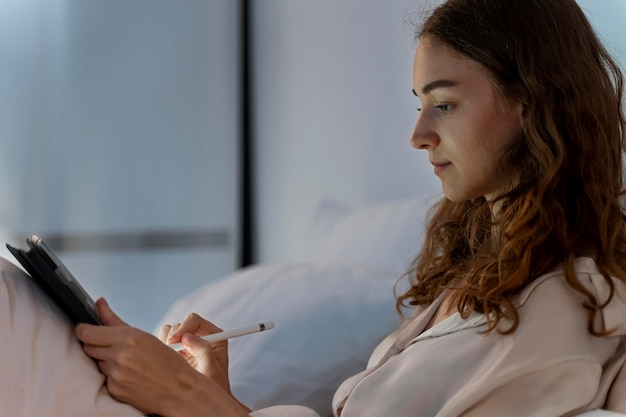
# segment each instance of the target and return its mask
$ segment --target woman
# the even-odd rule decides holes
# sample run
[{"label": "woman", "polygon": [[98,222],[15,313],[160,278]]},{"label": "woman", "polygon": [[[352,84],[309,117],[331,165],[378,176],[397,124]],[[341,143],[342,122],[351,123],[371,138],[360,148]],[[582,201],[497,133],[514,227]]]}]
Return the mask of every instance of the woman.
[{"label": "woman", "polygon": [[[626,360],[626,234],[621,196],[626,122],[622,106],[622,76],[574,0],[449,0],[434,11],[419,30],[414,63],[413,90],[421,103],[411,145],[427,151],[446,196],[432,213],[425,244],[411,271],[408,290],[398,297],[398,309],[407,304],[415,307],[413,315],[375,350],[367,369],[344,382],[335,395],[333,406],[335,416],[559,416],[572,415],[603,406],[625,408],[621,397],[608,391]],[[195,315],[163,331],[163,341],[184,343],[188,349],[180,358],[149,335],[125,326],[101,299],[97,305],[106,327],[79,325],[76,332],[87,353],[97,360],[113,396],[146,412],[170,416],[244,416],[251,412],[231,395],[228,382],[226,342],[210,346],[196,336],[216,332],[217,327]],[[252,412],[257,416],[316,415],[309,409],[285,406]]]}]

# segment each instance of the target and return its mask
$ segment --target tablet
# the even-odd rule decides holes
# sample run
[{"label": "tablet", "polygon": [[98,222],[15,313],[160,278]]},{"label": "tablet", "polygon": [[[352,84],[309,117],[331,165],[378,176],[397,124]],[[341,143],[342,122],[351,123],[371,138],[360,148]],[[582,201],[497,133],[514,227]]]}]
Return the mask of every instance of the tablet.
[{"label": "tablet", "polygon": [[27,250],[20,249],[7,244],[6,246],[24,268],[33,280],[69,318],[75,324],[80,323],[101,324],[96,312],[96,306],[94,301],[60,260],[47,246],[43,240],[34,234],[26,240],[28,246]]}]

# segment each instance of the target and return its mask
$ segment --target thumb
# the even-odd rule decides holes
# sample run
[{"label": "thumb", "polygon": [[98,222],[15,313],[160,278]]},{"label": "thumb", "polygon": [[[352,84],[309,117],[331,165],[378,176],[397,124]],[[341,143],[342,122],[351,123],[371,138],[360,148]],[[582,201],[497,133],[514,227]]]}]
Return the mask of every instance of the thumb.
[{"label": "thumb", "polygon": [[210,355],[212,351],[211,344],[200,337],[192,333],[185,333],[182,338],[181,341],[187,352],[196,358],[200,358],[206,355]]},{"label": "thumb", "polygon": [[116,315],[110,307],[107,302],[104,298],[99,298],[96,302],[97,309],[98,311],[98,315],[103,324],[108,326],[127,325],[123,320]]}]

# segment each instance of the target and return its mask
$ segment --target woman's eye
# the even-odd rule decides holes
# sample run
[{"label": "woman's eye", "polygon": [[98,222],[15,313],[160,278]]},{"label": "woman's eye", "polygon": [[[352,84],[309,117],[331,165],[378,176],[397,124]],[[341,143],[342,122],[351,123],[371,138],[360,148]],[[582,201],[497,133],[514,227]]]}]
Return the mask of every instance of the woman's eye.
[{"label": "woman's eye", "polygon": [[453,108],[453,105],[451,104],[441,104],[441,105],[434,106],[441,111],[441,112],[446,113],[450,112]]}]

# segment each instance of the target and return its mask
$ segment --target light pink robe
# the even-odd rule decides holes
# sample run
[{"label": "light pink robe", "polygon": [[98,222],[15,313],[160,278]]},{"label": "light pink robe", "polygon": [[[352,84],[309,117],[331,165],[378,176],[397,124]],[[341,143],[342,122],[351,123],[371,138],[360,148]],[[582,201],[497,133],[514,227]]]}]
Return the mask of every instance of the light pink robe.
[{"label": "light pink robe", "polygon": [[[518,296],[520,323],[514,334],[508,335],[492,332],[486,335],[479,333],[486,328],[484,315],[474,314],[465,320],[454,314],[432,328],[424,331],[442,302],[443,296],[430,306],[419,310],[398,330],[381,343],[372,356],[368,369],[346,380],[336,392],[333,402],[334,415],[342,417],[415,417],[476,417],[495,416],[546,417],[571,416],[607,405],[611,409],[626,412],[626,375],[621,375],[615,385],[616,392],[610,393],[611,387],[626,360],[626,286],[615,279],[616,295],[604,311],[600,328],[617,329],[608,337],[594,337],[587,331],[588,311],[583,307],[584,297],[567,284],[561,271],[557,270],[536,280]],[[585,287],[601,300],[606,300],[609,288],[590,258],[578,258],[576,262],[576,270]],[[256,417],[314,416],[309,409],[286,407],[267,408],[251,414]]]}]

